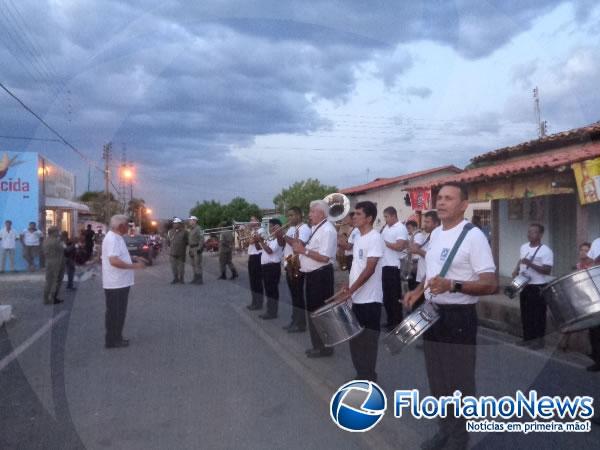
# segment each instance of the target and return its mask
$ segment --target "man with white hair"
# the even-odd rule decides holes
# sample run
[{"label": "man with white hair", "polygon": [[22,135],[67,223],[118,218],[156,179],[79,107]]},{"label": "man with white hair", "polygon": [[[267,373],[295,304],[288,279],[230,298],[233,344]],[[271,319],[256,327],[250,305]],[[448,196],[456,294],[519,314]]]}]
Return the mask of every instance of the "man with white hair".
[{"label": "man with white hair", "polygon": [[102,246],[102,281],[105,294],[106,305],[105,324],[106,329],[105,342],[105,348],[114,348],[125,347],[129,346],[129,341],[123,338],[122,333],[127,310],[129,290],[134,283],[134,269],[141,269],[145,267],[144,262],[132,262],[128,249],[123,237],[128,231],[128,217],[124,215],[114,215],[110,221],[110,230],[103,239]]},{"label": "man with white hair", "polygon": [[[312,227],[310,238],[306,244],[297,239],[292,246],[293,252],[300,255],[300,271],[305,274],[306,286],[305,290],[307,309],[309,313],[316,310],[325,304],[325,300],[334,294],[334,274],[332,262],[336,255],[337,245],[337,233],[333,224],[328,221],[329,209],[328,202],[321,200],[317,200],[310,203],[309,219]],[[312,320],[309,315],[309,328],[312,346],[306,353],[309,358],[325,357],[333,355],[333,349],[325,347],[313,324]]]}]

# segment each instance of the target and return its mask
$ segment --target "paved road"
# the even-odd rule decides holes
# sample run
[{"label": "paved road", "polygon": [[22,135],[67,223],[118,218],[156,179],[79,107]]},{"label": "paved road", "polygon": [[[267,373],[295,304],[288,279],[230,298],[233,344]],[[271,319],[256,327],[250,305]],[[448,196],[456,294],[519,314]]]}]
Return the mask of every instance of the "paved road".
[{"label": "paved road", "polygon": [[[328,401],[337,387],[354,375],[346,346],[339,347],[334,358],[312,361],[302,355],[309,342],[306,334],[289,335],[281,330],[290,314],[286,289],[282,282],[283,303],[278,320],[265,323],[244,308],[249,298],[245,270],[237,281],[217,281],[216,258],[206,257],[205,286],[171,286],[166,260],[138,274],[136,287],[132,291],[125,333],[132,341],[128,349],[107,350],[103,348],[103,298],[98,279],[87,281],[59,307],[42,306],[38,295],[42,288],[41,283],[0,283],[0,299],[12,302],[18,319],[0,330],[0,386],[0,448],[48,449],[53,448],[123,449],[266,448],[414,448],[435,429],[432,422],[405,418],[399,421],[388,414],[373,431],[360,436],[338,430],[328,416]],[[514,347],[507,336],[482,329],[478,357],[478,387],[480,395],[514,394],[514,390],[533,388],[550,395],[600,394],[600,376],[585,373],[578,358],[552,358],[551,352],[534,352]],[[473,434],[471,442],[475,448],[591,448],[600,445],[600,429],[596,427],[588,434]],[[389,395],[395,389],[418,388],[427,393],[422,351],[418,346],[395,358],[382,352],[379,359],[380,384]],[[7,363],[6,357],[16,353],[18,358]]]}]

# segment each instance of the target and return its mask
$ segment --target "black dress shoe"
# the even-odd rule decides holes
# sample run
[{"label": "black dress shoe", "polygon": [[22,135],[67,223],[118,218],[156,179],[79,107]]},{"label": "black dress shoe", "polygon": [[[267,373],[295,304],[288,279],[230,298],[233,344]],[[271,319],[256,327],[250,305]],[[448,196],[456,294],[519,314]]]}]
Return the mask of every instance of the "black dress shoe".
[{"label": "black dress shoe", "polygon": [[587,371],[592,372],[599,372],[600,370],[600,364],[596,363],[587,367],[586,368]]},{"label": "black dress shoe", "polygon": [[315,358],[328,357],[332,356],[334,352],[333,349],[327,349],[325,348],[320,350],[318,349],[311,349],[311,351],[307,353],[307,357],[311,358]]},{"label": "black dress shoe", "polygon": [[232,280],[238,277],[238,273],[236,272],[237,273],[233,273],[230,279]]},{"label": "black dress shoe", "polygon": [[67,290],[71,290],[73,291],[77,290],[77,288],[72,286],[67,286],[66,288]]},{"label": "black dress shoe", "polygon": [[297,325],[290,326],[287,330],[288,333],[299,333],[304,332],[306,331],[306,327],[301,327]]},{"label": "black dress shoe", "polygon": [[226,278],[225,274],[223,274],[219,277],[218,278],[218,279],[223,280],[227,279]]},{"label": "black dress shoe", "polygon": [[262,308],[262,306],[254,305],[250,305],[246,307],[248,308],[248,309],[252,311],[257,310],[263,309]]},{"label": "black dress shoe", "polygon": [[106,344],[105,347],[108,348],[121,348],[128,347],[129,345],[129,341],[127,340],[122,340],[113,344]]},{"label": "black dress shoe", "polygon": [[178,284],[179,280],[178,282],[178,279],[175,279],[169,284]]},{"label": "black dress shoe", "polygon": [[275,319],[279,316],[275,315],[266,313],[259,316],[261,319],[266,320],[270,320]]},{"label": "black dress shoe", "polygon": [[53,304],[59,304],[64,302],[64,300],[57,298],[55,298],[53,302]]}]

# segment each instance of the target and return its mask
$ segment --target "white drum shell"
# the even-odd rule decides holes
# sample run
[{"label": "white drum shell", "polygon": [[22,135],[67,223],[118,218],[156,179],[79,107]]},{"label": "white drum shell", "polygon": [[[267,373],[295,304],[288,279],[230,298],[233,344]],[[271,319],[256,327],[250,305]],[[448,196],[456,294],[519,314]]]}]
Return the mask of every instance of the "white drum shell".
[{"label": "white drum shell", "polygon": [[593,327],[600,324],[600,265],[588,269],[580,270],[558,279],[545,288],[544,295],[555,322],[561,332],[573,332]]},{"label": "white drum shell", "polygon": [[521,273],[511,281],[511,286],[514,288],[515,292],[519,292],[529,283],[531,279],[527,274]]},{"label": "white drum shell", "polygon": [[311,313],[311,318],[316,330],[321,338],[326,347],[331,347],[347,341],[359,334],[363,329],[351,308],[349,302],[334,304],[328,304]]}]

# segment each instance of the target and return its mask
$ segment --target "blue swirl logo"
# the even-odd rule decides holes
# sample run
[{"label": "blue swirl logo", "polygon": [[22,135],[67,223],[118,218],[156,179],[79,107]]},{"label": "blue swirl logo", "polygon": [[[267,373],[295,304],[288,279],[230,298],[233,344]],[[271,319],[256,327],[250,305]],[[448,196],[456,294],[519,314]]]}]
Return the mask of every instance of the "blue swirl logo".
[{"label": "blue swirl logo", "polygon": [[380,421],[384,414],[387,407],[387,400],[384,392],[377,384],[369,381],[359,380],[352,381],[340,387],[331,399],[330,412],[332,419],[339,427],[347,431],[354,432],[364,432],[370,430]]}]

